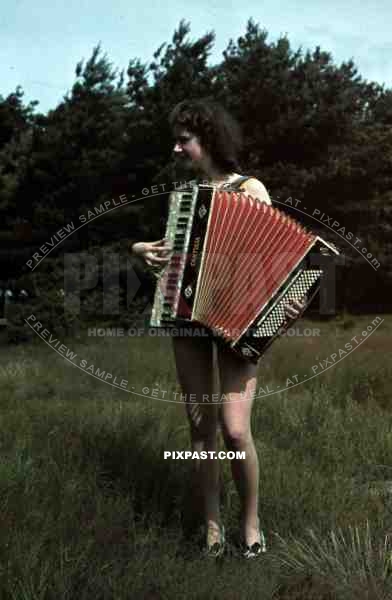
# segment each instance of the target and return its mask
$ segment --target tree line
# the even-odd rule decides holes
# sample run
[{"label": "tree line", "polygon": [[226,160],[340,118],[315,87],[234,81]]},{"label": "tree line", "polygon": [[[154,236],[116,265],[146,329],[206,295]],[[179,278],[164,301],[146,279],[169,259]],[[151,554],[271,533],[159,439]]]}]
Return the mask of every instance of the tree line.
[{"label": "tree line", "polygon": [[[170,42],[160,45],[149,64],[132,58],[125,73],[116,69],[98,44],[88,61],[76,64],[73,88],[54,109],[42,115],[36,102],[25,103],[22,88],[0,99],[0,245],[1,281],[29,291],[32,301],[14,310],[15,331],[20,329],[24,312],[34,309],[56,329],[69,327],[99,315],[108,322],[130,324],[151,300],[155,278],[131,258],[132,266],[141,283],[131,298],[126,289],[130,266],[126,259],[128,239],[157,239],[164,231],[167,209],[167,195],[159,195],[110,211],[81,228],[54,249],[33,271],[25,263],[57,231],[69,222],[80,224],[80,215],[122,195],[139,197],[143,188],[158,184],[169,186],[189,174],[180,171],[172,155],[172,140],[167,118],[172,106],[185,98],[211,98],[223,104],[240,122],[245,140],[241,160],[245,172],[261,179],[278,207],[337,245],[344,254],[344,265],[338,268],[337,297],[338,308],[353,312],[389,312],[392,287],[391,243],[392,173],[392,90],[361,78],[352,60],[335,65],[330,54],[318,47],[313,50],[293,49],[286,35],[270,43],[267,32],[250,19],[243,36],[229,42],[218,65],[208,64],[215,37],[212,31],[192,41],[189,23],[181,21]],[[64,256],[84,252],[96,256],[96,282],[80,292],[80,309],[65,311],[59,290],[64,288]],[[119,276],[113,287],[120,285],[120,310],[111,316],[102,305],[102,290],[108,277],[107,254],[120,256]],[[83,277],[76,268],[75,281]]]}]

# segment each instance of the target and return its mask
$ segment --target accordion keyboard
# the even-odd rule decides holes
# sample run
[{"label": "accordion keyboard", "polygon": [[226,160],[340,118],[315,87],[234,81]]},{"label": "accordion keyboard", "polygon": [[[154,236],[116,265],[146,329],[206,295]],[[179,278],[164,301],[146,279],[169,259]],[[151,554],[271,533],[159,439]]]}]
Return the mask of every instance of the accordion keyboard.
[{"label": "accordion keyboard", "polygon": [[[156,291],[153,310],[150,323],[151,325],[156,327],[165,324],[169,324],[174,321],[180,299],[180,295],[185,262],[187,257],[187,250],[189,243],[189,239],[191,232],[194,209],[197,196],[197,187],[187,191],[173,192],[171,196],[171,203],[169,209],[169,217],[167,225],[165,237],[172,245],[173,250],[170,262],[166,267],[161,282]],[[162,293],[162,289],[165,289],[165,294]]]}]

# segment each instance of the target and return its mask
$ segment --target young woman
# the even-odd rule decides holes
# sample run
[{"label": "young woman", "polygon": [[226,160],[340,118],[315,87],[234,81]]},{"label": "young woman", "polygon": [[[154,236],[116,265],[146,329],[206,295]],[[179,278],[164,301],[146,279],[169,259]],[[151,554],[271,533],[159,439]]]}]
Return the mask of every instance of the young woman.
[{"label": "young woman", "polygon": [[[178,378],[185,398],[197,399],[190,402],[185,401],[186,412],[189,420],[192,449],[196,451],[217,451],[217,436],[219,423],[227,450],[245,452],[245,459],[231,459],[231,471],[241,502],[241,531],[243,542],[242,554],[246,558],[253,558],[265,552],[266,546],[258,515],[259,464],[251,429],[251,412],[255,394],[257,366],[234,353],[222,344],[215,344],[213,336],[173,338],[174,350]],[[175,140],[174,152],[204,180],[217,187],[241,190],[262,202],[272,203],[263,184],[255,178],[240,175],[237,159],[240,139],[238,126],[221,106],[205,101],[183,101],[174,108],[170,116],[170,122]],[[197,462],[196,474],[204,500],[204,512],[206,527],[206,554],[217,558],[224,552],[225,536],[219,510],[219,460],[209,458]],[[155,242],[133,244],[132,251],[151,266],[165,265],[168,261],[169,244],[163,239]],[[214,356],[218,367],[221,398],[223,402],[205,402],[206,394],[211,400],[214,389]],[[294,303],[286,308],[288,318],[295,318],[303,307],[300,303]]]}]

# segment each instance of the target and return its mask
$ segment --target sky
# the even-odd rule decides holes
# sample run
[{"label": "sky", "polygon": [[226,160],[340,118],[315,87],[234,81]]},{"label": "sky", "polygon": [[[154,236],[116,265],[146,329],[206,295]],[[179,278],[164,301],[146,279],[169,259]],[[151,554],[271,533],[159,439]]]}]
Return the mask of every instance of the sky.
[{"label": "sky", "polygon": [[195,40],[213,29],[216,36],[210,63],[219,63],[231,37],[235,40],[245,33],[247,20],[251,18],[269,33],[268,41],[273,42],[282,35],[287,35],[292,48],[314,49],[319,44],[322,50],[330,52],[336,65],[352,57],[362,78],[392,87],[392,39],[390,27],[392,20],[392,0],[258,0],[241,0],[231,3],[227,0],[144,0],[45,0],[2,0],[0,11],[0,95],[5,97],[20,85],[25,92],[24,101],[39,100],[38,110],[45,112],[57,105],[74,84],[76,64],[82,59],[87,60],[98,42],[115,67],[126,70],[130,59],[137,58],[146,63],[152,62],[154,51],[164,42],[169,43],[181,19],[191,23],[190,39]]}]

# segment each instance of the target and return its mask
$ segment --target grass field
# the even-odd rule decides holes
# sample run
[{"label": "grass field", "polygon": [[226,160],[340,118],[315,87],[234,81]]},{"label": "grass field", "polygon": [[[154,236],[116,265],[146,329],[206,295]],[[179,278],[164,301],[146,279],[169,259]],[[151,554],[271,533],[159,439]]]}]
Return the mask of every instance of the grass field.
[{"label": "grass field", "polygon": [[[365,340],[337,364],[303,384],[255,400],[252,425],[261,467],[260,514],[271,551],[262,560],[249,564],[230,554],[218,563],[202,560],[198,553],[198,529],[190,536],[194,523],[189,480],[191,461],[162,459],[164,450],[189,449],[188,432],[182,404],[160,401],[116,389],[70,365],[39,338],[29,345],[1,348],[0,578],[2,598],[23,600],[60,599],[119,599],[140,598],[309,599],[392,598],[392,368],[390,359],[392,319],[389,315],[376,327],[371,325],[375,315],[356,317],[348,316],[327,322],[300,322],[298,328],[320,328],[320,336],[289,336],[275,343],[260,365],[259,385],[275,390],[295,374],[300,381],[333,354],[369,326],[373,328]],[[125,337],[61,340],[89,362],[124,376],[137,389],[158,386],[170,395],[177,389],[170,339]],[[230,540],[236,538],[239,506],[227,461],[221,461],[223,473],[222,512]]]}]

